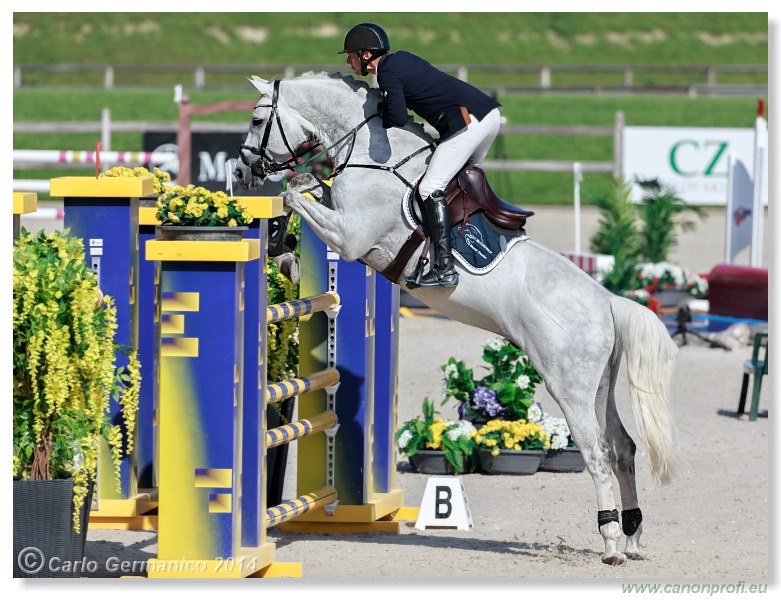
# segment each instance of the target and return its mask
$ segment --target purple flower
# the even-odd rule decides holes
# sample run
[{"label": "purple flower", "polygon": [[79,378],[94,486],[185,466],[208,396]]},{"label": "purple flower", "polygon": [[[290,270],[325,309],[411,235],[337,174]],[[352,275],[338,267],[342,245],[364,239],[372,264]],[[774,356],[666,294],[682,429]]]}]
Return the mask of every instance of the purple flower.
[{"label": "purple flower", "polygon": [[492,390],[479,385],[475,390],[471,403],[471,407],[475,412],[480,412],[489,417],[495,417],[504,413],[504,408],[497,400],[496,393]]}]

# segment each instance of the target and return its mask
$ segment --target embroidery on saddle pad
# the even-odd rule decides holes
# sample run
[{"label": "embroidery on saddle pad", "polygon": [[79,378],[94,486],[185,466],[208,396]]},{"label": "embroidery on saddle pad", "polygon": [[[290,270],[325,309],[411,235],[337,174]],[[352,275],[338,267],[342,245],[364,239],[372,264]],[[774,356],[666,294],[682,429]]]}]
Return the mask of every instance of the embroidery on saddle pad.
[{"label": "embroidery on saddle pad", "polygon": [[[460,222],[453,225],[450,236],[451,240],[451,250],[454,257],[463,268],[473,274],[480,275],[490,272],[501,260],[512,246],[528,238],[523,229],[512,231],[499,228],[493,224],[481,213],[476,213],[470,216],[462,234],[459,234]],[[410,226],[415,227],[421,222],[420,214],[412,207],[411,194],[408,190],[405,196],[403,204],[405,218]]]}]

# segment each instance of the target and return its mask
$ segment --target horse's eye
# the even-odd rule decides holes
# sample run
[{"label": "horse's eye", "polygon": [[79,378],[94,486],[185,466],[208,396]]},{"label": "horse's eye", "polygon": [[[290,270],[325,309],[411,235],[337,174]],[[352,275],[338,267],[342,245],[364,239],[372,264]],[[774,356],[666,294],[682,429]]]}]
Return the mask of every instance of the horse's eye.
[{"label": "horse's eye", "polygon": [[252,126],[255,127],[259,126],[263,123],[263,119],[253,117],[252,120]]}]

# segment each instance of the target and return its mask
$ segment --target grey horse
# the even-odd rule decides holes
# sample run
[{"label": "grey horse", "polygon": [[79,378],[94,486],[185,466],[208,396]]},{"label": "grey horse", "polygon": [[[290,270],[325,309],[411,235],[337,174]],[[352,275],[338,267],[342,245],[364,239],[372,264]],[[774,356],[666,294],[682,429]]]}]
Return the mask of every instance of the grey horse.
[{"label": "grey horse", "polygon": [[[421,287],[410,290],[411,295],[445,316],[506,338],[527,353],[553,398],[559,404],[595,484],[597,499],[597,524],[604,541],[603,563],[614,565],[645,557],[640,544],[642,514],[639,507],[635,475],[635,445],[618,416],[615,399],[615,387],[622,357],[626,357],[630,392],[637,431],[646,449],[652,475],[659,484],[669,482],[677,464],[668,389],[675,369],[677,349],[662,321],[647,308],[609,292],[566,258],[528,238],[510,248],[501,262],[485,274],[475,275],[459,266],[459,284],[453,288]],[[336,167],[331,190],[310,175],[298,176],[283,194],[285,210],[298,212],[322,240],[346,261],[361,260],[383,274],[414,229],[403,216],[402,203],[411,183],[425,171],[432,137],[413,119],[403,128],[384,129],[375,115],[380,92],[362,81],[340,74],[308,73],[298,77],[269,82],[253,76],[249,81],[261,93],[234,174],[244,190],[257,186],[271,173],[295,165],[300,145],[307,141],[321,144]],[[412,255],[395,281],[401,284],[417,269],[418,256]],[[621,519],[613,489],[614,474],[620,491]],[[627,539],[623,552],[618,548],[623,536]]]}]

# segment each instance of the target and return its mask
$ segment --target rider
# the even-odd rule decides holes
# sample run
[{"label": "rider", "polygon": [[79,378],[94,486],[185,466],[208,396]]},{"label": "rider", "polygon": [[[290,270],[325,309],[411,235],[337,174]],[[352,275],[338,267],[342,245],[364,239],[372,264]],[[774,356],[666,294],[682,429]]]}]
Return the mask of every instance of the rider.
[{"label": "rider", "polygon": [[458,282],[458,274],[454,267],[450,246],[451,223],[444,192],[445,187],[466,163],[477,166],[484,160],[492,143],[499,132],[501,120],[498,102],[473,86],[439,70],[423,59],[406,51],[389,52],[390,44],[387,34],[380,26],[372,23],[361,23],[351,28],[346,35],[343,49],[338,53],[347,53],[347,62],[356,75],[376,74],[378,86],[385,98],[377,106],[384,128],[404,126],[410,118],[406,109],[412,109],[439,132],[439,140],[426,172],[419,185],[426,220],[430,227],[435,253],[433,268],[419,281],[421,286],[455,286]]}]

